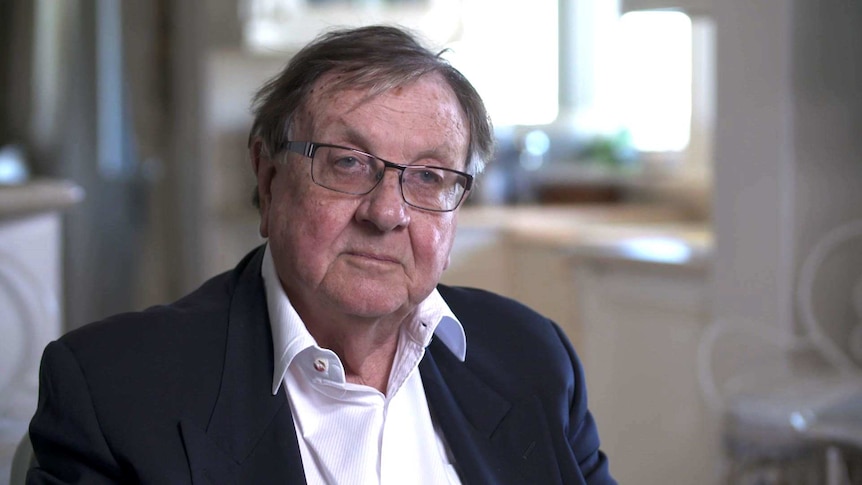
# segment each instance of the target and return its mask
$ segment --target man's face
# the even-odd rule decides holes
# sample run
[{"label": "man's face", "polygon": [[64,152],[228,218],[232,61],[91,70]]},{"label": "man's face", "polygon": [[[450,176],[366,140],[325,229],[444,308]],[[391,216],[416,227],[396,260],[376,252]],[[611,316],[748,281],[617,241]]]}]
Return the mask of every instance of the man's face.
[{"label": "man's face", "polygon": [[[350,315],[371,318],[406,315],[433,290],[448,262],[456,227],[456,212],[436,213],[414,208],[406,204],[401,196],[398,170],[386,170],[384,178],[372,192],[363,196],[340,194],[317,185],[311,180],[310,159],[297,154],[289,154],[285,163],[263,159],[254,163],[261,192],[261,234],[268,238],[278,275],[291,302],[305,320]],[[429,74],[409,85],[369,98],[366,90],[350,91],[327,89],[331,76],[320,79],[298,118],[290,139],[340,145],[365,151],[395,163],[433,165],[463,170],[468,148],[469,128],[455,95],[439,74]]]}]

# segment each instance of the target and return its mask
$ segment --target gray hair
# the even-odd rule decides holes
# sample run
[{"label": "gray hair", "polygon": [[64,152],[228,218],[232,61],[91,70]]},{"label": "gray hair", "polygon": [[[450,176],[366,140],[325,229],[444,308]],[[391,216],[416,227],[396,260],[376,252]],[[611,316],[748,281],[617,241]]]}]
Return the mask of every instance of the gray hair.
[{"label": "gray hair", "polygon": [[339,78],[334,85],[335,89],[368,89],[370,97],[408,84],[429,73],[438,73],[445,79],[466,115],[471,130],[465,170],[472,175],[480,174],[493,155],[494,143],[493,129],[482,99],[470,82],[441,56],[445,51],[435,54],[421,44],[414,35],[401,28],[390,26],[370,26],[334,31],[321,35],[298,52],[281,72],[263,85],[254,96],[252,106],[254,121],[249,138],[249,148],[257,137],[262,138],[264,151],[272,155],[276,154],[288,139],[288,132],[299,110],[307,100],[317,80],[327,73],[339,73]]}]

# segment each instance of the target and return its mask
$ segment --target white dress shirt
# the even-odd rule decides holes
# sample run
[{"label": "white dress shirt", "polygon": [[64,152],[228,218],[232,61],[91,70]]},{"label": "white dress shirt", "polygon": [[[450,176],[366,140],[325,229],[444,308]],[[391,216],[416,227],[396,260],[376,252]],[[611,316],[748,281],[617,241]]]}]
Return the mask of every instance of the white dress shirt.
[{"label": "white dress shirt", "polygon": [[427,346],[435,335],[463,362],[466,350],[466,340],[462,326],[436,289],[418,307],[417,318],[402,325],[395,357],[389,378],[386,395],[371,387],[347,382],[343,366],[338,356],[330,350],[319,347],[292,306],[277,277],[268,245],[263,259],[262,270],[274,345],[273,396],[284,384],[293,415],[306,478],[309,484],[460,484],[442,434],[431,419],[418,366]]}]

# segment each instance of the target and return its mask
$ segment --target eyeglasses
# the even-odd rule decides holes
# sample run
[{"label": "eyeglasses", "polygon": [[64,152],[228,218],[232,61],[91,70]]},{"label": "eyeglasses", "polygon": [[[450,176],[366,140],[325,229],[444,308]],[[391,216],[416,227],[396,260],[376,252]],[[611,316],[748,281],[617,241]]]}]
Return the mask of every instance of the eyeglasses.
[{"label": "eyeglasses", "polygon": [[309,142],[294,142],[285,142],[284,147],[287,151],[303,155],[311,159],[311,170],[312,180],[318,185],[337,192],[356,195],[364,195],[372,192],[384,177],[385,170],[389,168],[400,170],[399,183],[403,199],[408,205],[425,210],[439,212],[448,212],[456,209],[472,186],[473,176],[463,172],[447,168],[423,165],[403,165],[390,162],[361,151],[341,146]]}]

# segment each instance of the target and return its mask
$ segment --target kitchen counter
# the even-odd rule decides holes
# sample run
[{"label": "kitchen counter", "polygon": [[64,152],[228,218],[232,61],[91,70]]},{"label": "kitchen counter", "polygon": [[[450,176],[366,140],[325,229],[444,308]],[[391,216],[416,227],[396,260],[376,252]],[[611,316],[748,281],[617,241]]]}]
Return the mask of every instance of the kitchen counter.
[{"label": "kitchen counter", "polygon": [[40,212],[62,209],[73,205],[81,201],[84,196],[83,189],[72,182],[61,180],[35,179],[24,184],[18,185],[0,185],[0,219],[10,219]]},{"label": "kitchen counter", "polygon": [[683,212],[669,206],[633,205],[598,205],[594,206],[517,206],[465,207],[460,213],[459,226],[463,231],[479,229],[498,231],[503,238],[515,245],[531,245],[559,251],[576,258],[587,258],[599,260],[677,266],[701,269],[707,266],[711,257],[713,240],[708,222],[687,220]]}]

